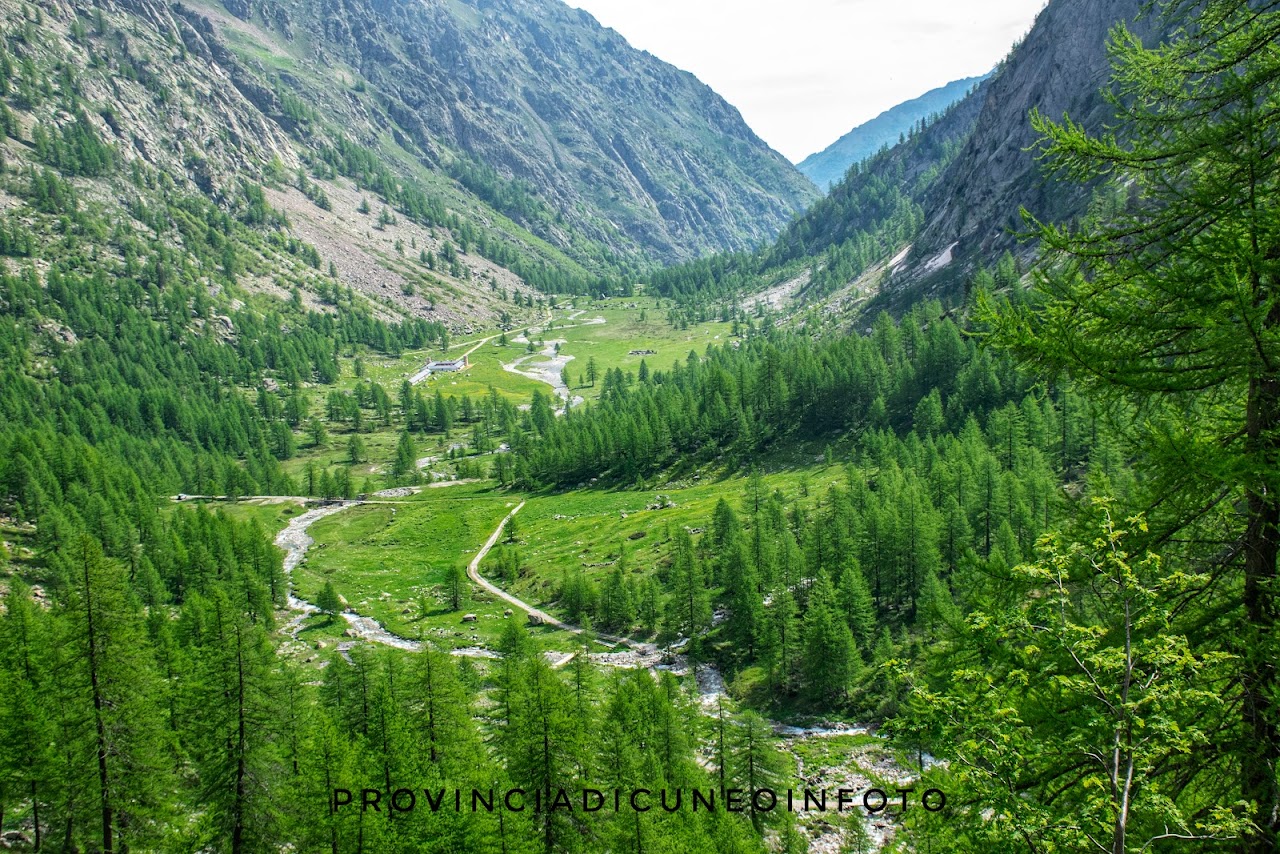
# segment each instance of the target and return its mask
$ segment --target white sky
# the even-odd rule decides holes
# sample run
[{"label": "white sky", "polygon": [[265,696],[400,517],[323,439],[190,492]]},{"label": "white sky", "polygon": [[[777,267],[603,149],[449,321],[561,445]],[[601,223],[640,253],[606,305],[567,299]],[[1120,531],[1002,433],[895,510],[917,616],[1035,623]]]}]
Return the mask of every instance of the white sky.
[{"label": "white sky", "polygon": [[745,120],[764,140],[794,162],[826,147],[843,134],[887,109],[956,79],[983,74],[1005,57],[1015,41],[1025,35],[1046,0],[788,0],[566,0],[570,5],[587,10],[601,23],[618,31],[633,45],[694,74],[740,110]]}]

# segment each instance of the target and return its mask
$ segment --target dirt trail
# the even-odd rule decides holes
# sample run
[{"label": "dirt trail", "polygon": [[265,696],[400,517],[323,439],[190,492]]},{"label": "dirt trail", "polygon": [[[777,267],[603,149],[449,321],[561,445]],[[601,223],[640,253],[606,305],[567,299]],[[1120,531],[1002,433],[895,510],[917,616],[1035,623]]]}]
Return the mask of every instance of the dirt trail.
[{"label": "dirt trail", "polygon": [[545,624],[577,633],[581,630],[563,623],[550,615],[526,603],[490,582],[479,573],[479,567],[483,560],[496,544],[509,521],[526,505],[523,500],[503,518],[488,539],[467,566],[467,574],[474,583],[491,594],[505,601],[519,609],[539,619]]},{"label": "dirt trail", "polygon": [[[864,763],[882,776],[907,782],[915,776],[878,751],[874,760],[871,750],[864,750],[849,758],[855,763],[806,770],[799,746],[808,739],[869,734],[868,727],[839,722],[826,722],[802,728],[769,720],[772,729],[782,740],[782,749],[795,758],[799,776],[819,788],[849,788],[859,791],[870,787],[870,778],[861,770]],[[700,663],[693,667],[683,655],[671,655],[655,645],[597,633],[594,639],[616,645],[613,652],[590,654],[591,660],[598,664],[629,669],[642,668],[654,671],[669,671],[681,676],[693,675],[700,706],[704,714],[714,715],[721,699],[728,695],[723,675],[713,663]],[[576,634],[583,633],[580,627],[565,623],[498,587],[480,574],[479,568],[484,558],[497,542],[507,524],[525,505],[523,501],[509,512],[467,567],[468,575],[475,584],[524,612],[535,616],[545,624]],[[823,820],[821,813],[801,813],[800,817],[813,834],[809,846],[809,854],[838,854],[846,840],[846,831]],[[894,837],[893,821],[866,817],[864,825],[873,851],[880,851]],[[573,654],[547,653],[554,666],[562,666],[572,658]]]},{"label": "dirt trail", "polygon": [[[288,609],[294,614],[280,631],[296,641],[306,619],[320,611],[316,606],[296,595],[292,582],[292,571],[301,564],[314,540],[306,531],[312,524],[321,519],[365,503],[381,503],[374,501],[348,501],[337,505],[309,510],[291,520],[275,539],[275,544],[286,552],[282,568],[290,583],[287,597]],[[422,642],[400,636],[388,630],[376,620],[347,609],[340,614],[357,639],[409,651],[422,650]],[[497,588],[479,575],[478,568],[480,562],[497,541],[507,521],[523,506],[523,502],[502,521],[467,569],[478,585],[527,612],[537,614],[545,623],[579,634],[582,629],[569,626]],[[454,656],[493,658],[496,654],[489,650],[473,647],[450,650]],[[343,640],[337,649],[344,655],[354,643]],[[454,481],[440,486],[455,485],[472,481]]]},{"label": "dirt trail", "polygon": [[[537,619],[542,625],[548,625],[576,635],[582,634],[582,628],[564,622],[507,592],[483,577],[479,572],[479,568],[484,559],[497,542],[508,523],[526,504],[523,500],[507,514],[467,566],[467,574],[474,583],[491,594],[505,601],[521,611]],[[640,644],[607,634],[595,633],[593,637],[606,646],[614,647],[621,644],[625,644],[642,652],[647,651],[657,654],[657,648],[646,644]],[[653,647],[650,651],[644,647]]]}]

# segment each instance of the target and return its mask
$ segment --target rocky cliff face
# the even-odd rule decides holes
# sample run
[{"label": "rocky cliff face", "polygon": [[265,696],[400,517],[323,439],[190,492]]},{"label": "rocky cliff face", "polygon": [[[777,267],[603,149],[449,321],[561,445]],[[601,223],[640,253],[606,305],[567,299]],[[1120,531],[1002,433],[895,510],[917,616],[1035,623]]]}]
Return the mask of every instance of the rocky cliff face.
[{"label": "rocky cliff face", "polygon": [[[1044,174],[1036,158],[1036,137],[1028,117],[1033,108],[1058,120],[1065,114],[1094,132],[1103,128],[1112,111],[1100,92],[1108,85],[1111,69],[1107,49],[1110,30],[1122,21],[1144,40],[1160,38],[1160,18],[1142,15],[1146,0],[1051,0],[1027,35],[994,74],[925,129],[854,170],[785,231],[772,250],[772,257],[789,263],[805,256],[826,264],[830,254],[849,242],[874,242],[883,256],[854,271],[854,279],[873,269],[875,282],[861,281],[853,288],[865,297],[867,288],[879,288],[879,305],[907,306],[920,294],[956,290],[977,266],[993,266],[1006,250],[1027,260],[1036,252],[1035,244],[1019,239],[1026,226],[1019,212],[1024,208],[1043,221],[1066,221],[1084,211],[1090,188],[1061,183]],[[913,224],[906,230],[892,212],[905,204],[911,207]],[[882,267],[873,262],[895,257],[896,261]]]},{"label": "rocky cliff face", "polygon": [[1122,20],[1144,39],[1155,37],[1157,20],[1140,16],[1144,0],[1054,0],[1043,11],[1030,32],[991,81],[985,101],[966,144],[924,198],[925,226],[916,241],[904,275],[921,274],[921,267],[954,245],[953,258],[962,267],[990,260],[1007,250],[1026,256],[1035,250],[1015,236],[1026,229],[1019,212],[1022,207],[1041,219],[1064,220],[1080,212],[1087,197],[1087,188],[1063,184],[1045,176],[1035,158],[1036,137],[1027,117],[1033,108],[1054,119],[1067,115],[1091,129],[1099,131],[1111,113],[1100,92],[1109,83],[1108,34]]},{"label": "rocky cliff face", "polygon": [[349,109],[335,93],[364,89],[377,103],[349,120],[369,143],[386,136],[431,167],[456,176],[483,195],[492,181],[515,182],[551,212],[540,219],[525,205],[507,204],[502,211],[566,250],[580,237],[593,241],[620,255],[673,261],[719,250],[744,248],[770,238],[817,194],[815,187],[752,132],[735,109],[692,76],[630,47],[619,34],[601,27],[587,14],[553,0],[287,0],[276,3],[227,0],[226,9],[263,35],[288,44],[303,68],[282,81],[299,97],[341,114]]}]

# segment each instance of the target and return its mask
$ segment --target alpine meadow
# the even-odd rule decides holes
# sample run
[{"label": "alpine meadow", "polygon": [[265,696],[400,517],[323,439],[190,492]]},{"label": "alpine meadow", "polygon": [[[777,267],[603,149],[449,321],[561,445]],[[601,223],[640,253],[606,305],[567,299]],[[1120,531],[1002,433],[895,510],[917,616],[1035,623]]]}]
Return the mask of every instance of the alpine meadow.
[{"label": "alpine meadow", "polygon": [[[1280,0],[1051,0],[996,69],[899,106],[805,161],[823,189],[770,147],[718,93],[559,0],[0,0],[0,850],[73,854],[468,854],[1277,852],[1280,834]],[[860,158],[893,121],[899,141]]]}]

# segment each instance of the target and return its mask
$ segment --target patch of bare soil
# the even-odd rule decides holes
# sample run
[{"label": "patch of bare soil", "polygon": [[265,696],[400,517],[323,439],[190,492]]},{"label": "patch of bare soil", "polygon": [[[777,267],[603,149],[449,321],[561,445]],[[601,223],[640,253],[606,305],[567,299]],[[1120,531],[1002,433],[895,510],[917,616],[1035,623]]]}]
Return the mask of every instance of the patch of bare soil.
[{"label": "patch of bare soil", "polygon": [[[287,213],[295,236],[317,247],[324,269],[332,262],[340,283],[400,312],[441,322],[457,334],[474,324],[496,325],[502,310],[513,312],[513,303],[501,302],[498,291],[533,293],[532,289],[511,272],[474,253],[460,255],[461,263],[472,272],[470,281],[454,279],[441,269],[430,270],[418,260],[422,250],[439,256],[444,243],[451,241],[448,230],[424,227],[398,214],[392,223],[379,224],[382,207],[376,197],[360,191],[351,181],[342,178],[315,182],[329,197],[332,210],[323,210],[295,188],[265,190],[270,205]],[[369,203],[369,214],[358,212],[362,200]],[[434,279],[438,284],[425,283],[424,278]]]},{"label": "patch of bare soil", "polygon": [[811,271],[807,270],[798,276],[773,286],[757,294],[744,297],[742,301],[742,309],[747,310],[753,310],[758,304],[763,304],[773,311],[780,311],[797,292],[808,284],[811,276]]}]

